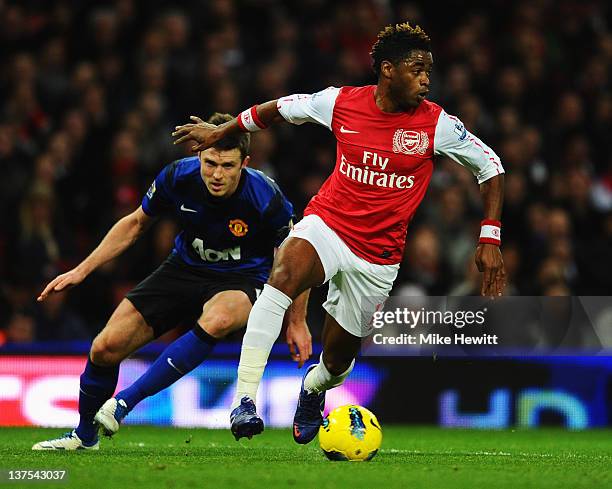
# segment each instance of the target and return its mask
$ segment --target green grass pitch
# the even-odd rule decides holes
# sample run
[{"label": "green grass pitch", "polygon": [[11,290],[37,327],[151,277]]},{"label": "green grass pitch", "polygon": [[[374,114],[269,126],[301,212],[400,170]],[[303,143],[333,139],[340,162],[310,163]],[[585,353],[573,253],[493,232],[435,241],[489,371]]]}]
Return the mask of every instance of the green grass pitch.
[{"label": "green grass pitch", "polygon": [[612,430],[577,432],[549,429],[529,431],[470,431],[420,427],[383,426],[383,447],[373,461],[360,463],[330,462],[320,453],[317,440],[305,447],[293,443],[290,430],[270,430],[250,441],[235,442],[228,430],[186,429],[126,426],[112,439],[103,439],[98,452],[34,452],[30,450],[32,443],[62,434],[58,429],[0,428],[0,469],[63,469],[68,471],[68,480],[64,482],[0,482],[0,487],[111,488],[201,488],[266,489],[296,487],[324,489],[459,488],[515,489],[538,488],[612,488]]}]

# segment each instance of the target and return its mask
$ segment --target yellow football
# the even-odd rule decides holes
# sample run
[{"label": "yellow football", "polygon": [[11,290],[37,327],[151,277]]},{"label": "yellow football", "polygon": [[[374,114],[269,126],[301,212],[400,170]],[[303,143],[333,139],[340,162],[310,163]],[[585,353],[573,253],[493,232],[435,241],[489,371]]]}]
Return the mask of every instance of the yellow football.
[{"label": "yellow football", "polygon": [[333,410],[324,418],[323,423],[319,430],[319,443],[324,453],[331,461],[369,461],[375,456],[381,446],[382,438],[382,431],[376,416],[366,408],[356,405],[344,405]]}]

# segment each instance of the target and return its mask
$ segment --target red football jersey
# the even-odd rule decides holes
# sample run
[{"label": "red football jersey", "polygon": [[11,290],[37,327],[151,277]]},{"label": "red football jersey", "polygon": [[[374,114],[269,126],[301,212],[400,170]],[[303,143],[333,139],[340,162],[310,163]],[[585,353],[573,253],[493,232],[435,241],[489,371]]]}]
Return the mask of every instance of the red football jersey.
[{"label": "red football jersey", "polygon": [[499,160],[492,150],[465,129],[458,119],[448,115],[435,103],[424,101],[412,112],[384,113],[375,103],[375,86],[330,88],[312,95],[293,95],[279,99],[277,107],[285,119],[292,123],[315,122],[330,128],[338,141],[335,169],[306,208],[304,214],[317,214],[344,241],[355,254],[372,263],[381,264],[396,264],[402,260],[408,225],[425,194],[433,172],[433,159],[435,154],[445,154],[472,170],[480,183],[504,171]]}]

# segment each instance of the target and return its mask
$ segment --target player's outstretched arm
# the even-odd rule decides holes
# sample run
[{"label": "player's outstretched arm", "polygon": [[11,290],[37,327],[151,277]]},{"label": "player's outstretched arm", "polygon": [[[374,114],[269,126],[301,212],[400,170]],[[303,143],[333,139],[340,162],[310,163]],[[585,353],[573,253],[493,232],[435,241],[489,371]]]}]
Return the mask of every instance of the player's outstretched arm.
[{"label": "player's outstretched arm", "polygon": [[300,369],[312,354],[312,338],[306,320],[307,307],[310,290],[309,288],[295,299],[285,315],[286,333],[286,339],[290,352],[292,360],[298,363]]},{"label": "player's outstretched arm", "polygon": [[180,144],[184,142],[191,141],[196,142],[190,149],[195,152],[202,151],[212,146],[218,141],[231,134],[243,131],[251,132],[251,128],[245,126],[245,124],[252,124],[257,128],[262,129],[268,126],[285,120],[281,115],[277,107],[277,100],[272,100],[256,106],[244,112],[238,117],[218,126],[204,122],[202,119],[196,116],[190,116],[190,119],[194,122],[179,126],[176,126],[172,136],[176,138],[174,144]]},{"label": "player's outstretched arm", "polygon": [[68,288],[79,284],[92,272],[100,266],[119,255],[135,242],[142,233],[150,226],[154,219],[146,215],[140,206],[136,211],[120,219],[109,231],[93,252],[75,268],[54,278],[44,289],[36,300],[44,301],[49,294],[63,291]]},{"label": "player's outstretched arm", "polygon": [[[494,236],[487,238],[483,238],[481,234],[481,239],[476,251],[475,261],[479,271],[483,273],[483,279],[481,289],[481,296],[501,296],[506,284],[506,275],[502,255],[499,246],[498,239]],[[504,175],[500,174],[487,180],[480,185],[480,189],[483,200],[485,215],[483,222],[483,228],[490,227],[495,234],[495,223],[499,223],[501,215],[504,192]]]}]

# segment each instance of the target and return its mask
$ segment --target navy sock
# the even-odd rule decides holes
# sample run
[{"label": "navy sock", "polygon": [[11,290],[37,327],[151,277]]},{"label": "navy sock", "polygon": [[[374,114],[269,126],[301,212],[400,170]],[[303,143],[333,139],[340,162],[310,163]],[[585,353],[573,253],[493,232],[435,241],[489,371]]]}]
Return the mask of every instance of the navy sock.
[{"label": "navy sock", "polygon": [[79,408],[80,419],[78,427],[76,429],[76,433],[84,443],[93,442],[98,438],[94,424],[94,417],[96,413],[106,400],[112,397],[117,385],[119,370],[119,365],[109,367],[99,366],[92,363],[89,357],[84,371],[80,377]]},{"label": "navy sock", "polygon": [[144,399],[157,393],[171,385],[203,362],[213,349],[218,340],[206,332],[197,324],[193,329],[183,335],[170,344],[142,376],[131,386],[118,393],[115,397],[124,400],[129,410]]}]

